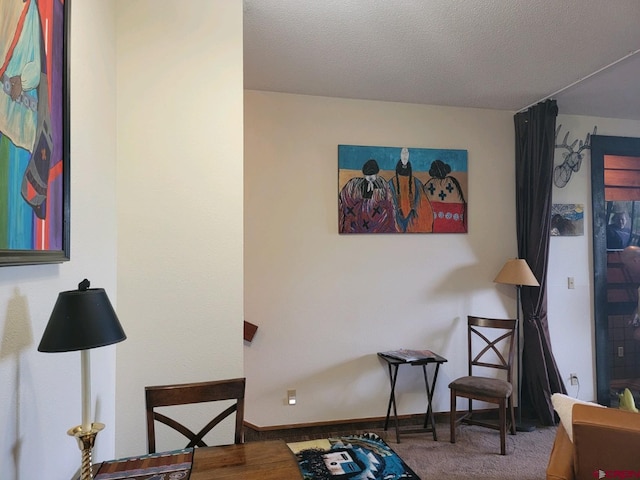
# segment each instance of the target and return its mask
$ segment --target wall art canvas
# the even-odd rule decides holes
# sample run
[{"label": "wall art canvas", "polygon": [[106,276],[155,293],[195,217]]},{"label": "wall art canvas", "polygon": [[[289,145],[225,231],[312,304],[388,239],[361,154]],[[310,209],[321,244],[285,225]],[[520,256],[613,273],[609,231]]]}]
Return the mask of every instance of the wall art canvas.
[{"label": "wall art canvas", "polygon": [[70,0],[0,0],[0,80],[2,84],[0,95],[0,265],[17,265],[39,263],[58,263],[69,259],[69,154],[69,131],[68,64],[67,60]]},{"label": "wall art canvas", "polygon": [[553,204],[551,211],[551,236],[580,236],[584,234],[584,208],[583,204]]},{"label": "wall art canvas", "polygon": [[468,171],[466,150],[438,149],[401,147],[338,145],[338,200],[339,234],[364,233],[467,233]]}]

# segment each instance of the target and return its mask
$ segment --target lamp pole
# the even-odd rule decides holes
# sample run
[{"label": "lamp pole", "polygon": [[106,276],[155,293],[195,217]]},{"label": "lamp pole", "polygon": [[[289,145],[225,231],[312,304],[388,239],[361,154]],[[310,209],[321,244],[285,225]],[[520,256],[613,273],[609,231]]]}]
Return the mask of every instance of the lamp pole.
[{"label": "lamp pole", "polygon": [[517,342],[517,351],[518,355],[517,362],[517,370],[518,412],[516,426],[516,431],[530,432],[536,429],[534,425],[526,425],[522,423],[522,385],[521,365],[523,356],[522,353],[520,336],[523,331],[521,328],[521,318],[520,314],[521,308],[521,290],[522,286],[540,286],[538,282],[527,263],[526,260],[517,258],[508,260],[495,278],[493,282],[502,284],[513,285],[516,287],[516,310]]},{"label": "lamp pole", "polygon": [[89,289],[90,283],[86,278],[78,286],[78,290],[68,291],[60,293],[38,348],[42,352],[60,352],[81,351],[82,415],[82,424],[68,430],[68,435],[75,437],[82,453],[81,470],[81,480],[93,480],[92,453],[97,433],[106,427],[102,423],[92,422],[91,405],[91,382],[90,349],[111,345],[125,340],[126,336],[105,291],[101,289]]}]

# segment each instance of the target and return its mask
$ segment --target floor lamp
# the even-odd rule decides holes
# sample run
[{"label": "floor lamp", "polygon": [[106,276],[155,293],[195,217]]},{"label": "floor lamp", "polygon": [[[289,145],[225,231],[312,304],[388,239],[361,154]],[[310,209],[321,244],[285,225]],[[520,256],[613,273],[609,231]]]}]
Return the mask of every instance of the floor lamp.
[{"label": "floor lamp", "polygon": [[518,359],[517,363],[518,403],[516,430],[528,432],[535,430],[534,425],[524,425],[522,422],[522,403],[521,399],[522,387],[521,369],[522,357],[522,353],[520,341],[521,329],[520,321],[521,299],[521,286],[540,286],[538,282],[526,261],[527,260],[515,258],[507,261],[494,279],[495,283],[511,285],[515,285],[517,290],[516,300],[517,306],[516,314],[517,324],[517,345]]},{"label": "floor lamp", "polygon": [[78,285],[78,290],[68,291],[60,293],[38,348],[42,352],[58,352],[81,351],[82,411],[82,424],[71,429],[66,433],[75,437],[82,452],[81,473],[81,480],[89,480],[93,479],[92,464],[92,451],[97,433],[104,428],[104,424],[92,421],[91,410],[91,383],[89,350],[95,348],[113,344],[125,340],[126,336],[104,289],[89,289],[90,282],[86,279]]}]

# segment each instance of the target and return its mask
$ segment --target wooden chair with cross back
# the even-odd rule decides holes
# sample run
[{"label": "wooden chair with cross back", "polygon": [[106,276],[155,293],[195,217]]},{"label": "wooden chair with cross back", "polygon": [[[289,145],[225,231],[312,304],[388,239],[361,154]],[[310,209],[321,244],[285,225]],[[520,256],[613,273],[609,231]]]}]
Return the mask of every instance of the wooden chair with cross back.
[{"label": "wooden chair with cross back", "polygon": [[[450,442],[456,443],[456,425],[462,423],[500,430],[500,455],[506,455],[506,434],[508,427],[512,434],[516,434],[516,427],[513,403],[512,368],[514,356],[514,343],[517,330],[516,319],[495,319],[472,316],[468,316],[468,375],[453,380],[449,385],[451,397],[450,424]],[[473,407],[474,399],[498,405],[498,424],[474,416]],[[456,406],[458,397],[468,398],[468,408],[461,417],[457,419]],[[487,375],[492,370],[497,372],[496,376]]]},{"label": "wooden chair with cross back", "polygon": [[[155,422],[159,422],[168,426],[184,435],[188,441],[186,448],[207,446],[203,439],[212,429],[228,417],[235,413],[234,444],[243,443],[244,402],[246,378],[236,378],[234,379],[145,387],[148,453],[156,453],[156,443]],[[219,413],[198,432],[194,432],[183,424],[163,413],[158,412],[156,408],[210,402],[220,402],[222,401],[233,401],[230,405]]]}]

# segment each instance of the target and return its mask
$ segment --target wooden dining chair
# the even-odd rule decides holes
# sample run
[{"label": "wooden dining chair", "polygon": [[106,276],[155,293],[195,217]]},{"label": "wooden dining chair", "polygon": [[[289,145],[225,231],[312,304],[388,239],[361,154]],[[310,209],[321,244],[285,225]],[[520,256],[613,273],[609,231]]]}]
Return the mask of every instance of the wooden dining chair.
[{"label": "wooden dining chair", "polygon": [[[500,455],[506,455],[506,432],[509,427],[511,434],[516,434],[516,427],[513,403],[512,369],[517,321],[512,319],[494,319],[469,316],[467,332],[468,340],[468,375],[454,380],[449,384],[451,399],[450,422],[450,442],[456,443],[456,428],[459,423],[482,426],[500,431]],[[498,405],[498,424],[473,416],[473,400],[486,402]],[[468,408],[461,417],[457,418],[456,409],[457,397],[468,398]],[[494,376],[487,375],[490,371],[499,372]]]},{"label": "wooden dining chair", "polygon": [[[235,420],[234,443],[243,443],[244,402],[246,378],[233,379],[192,383],[145,387],[148,452],[155,453],[156,449],[155,422],[159,422],[168,426],[179,432],[187,438],[188,442],[185,448],[207,446],[203,439],[214,427],[235,412]],[[173,418],[158,412],[155,408],[209,402],[230,401],[234,402],[218,414],[197,433],[194,432]],[[214,409],[216,413],[221,409]]]}]

